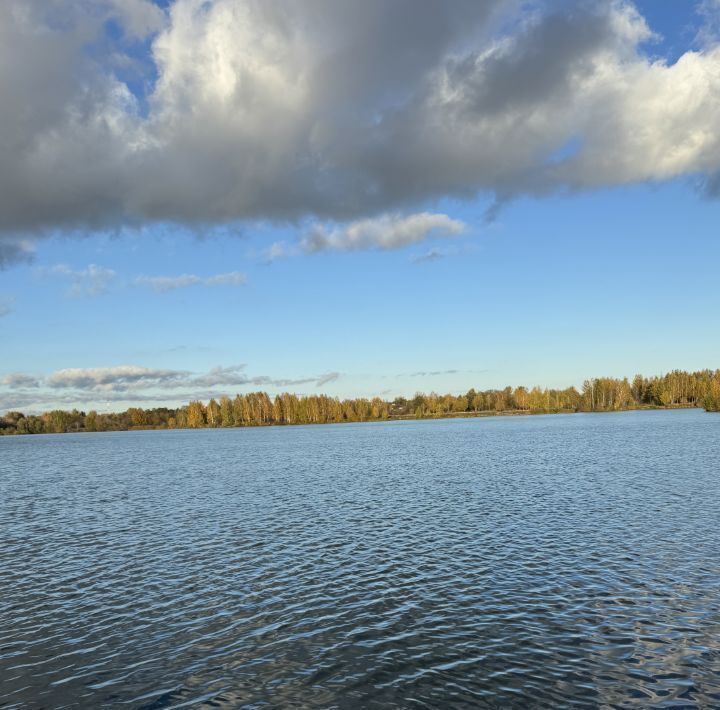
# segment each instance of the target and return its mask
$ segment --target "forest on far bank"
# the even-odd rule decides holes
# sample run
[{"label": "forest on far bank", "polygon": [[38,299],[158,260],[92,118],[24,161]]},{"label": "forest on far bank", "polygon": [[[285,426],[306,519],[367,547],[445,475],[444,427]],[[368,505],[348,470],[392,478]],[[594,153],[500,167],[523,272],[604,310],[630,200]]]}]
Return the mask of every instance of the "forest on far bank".
[{"label": "forest on far bank", "polygon": [[137,407],[114,413],[54,410],[38,415],[27,415],[13,411],[0,418],[0,435],[77,432],[116,431],[140,429],[206,428],[374,421],[398,418],[427,418],[509,413],[521,414],[571,412],[604,412],[656,407],[701,407],[709,411],[720,411],[720,370],[689,372],[676,370],[665,375],[652,377],[637,375],[634,379],[596,378],[586,380],[580,392],[576,388],[548,389],[519,387],[478,391],[471,389],[462,395],[418,394],[411,398],[398,397],[391,401],[375,398],[338,399],[325,395],[299,395],[283,393],[273,397],[264,392],[224,396],[205,403],[196,400],[176,409],[164,407],[145,409]]}]

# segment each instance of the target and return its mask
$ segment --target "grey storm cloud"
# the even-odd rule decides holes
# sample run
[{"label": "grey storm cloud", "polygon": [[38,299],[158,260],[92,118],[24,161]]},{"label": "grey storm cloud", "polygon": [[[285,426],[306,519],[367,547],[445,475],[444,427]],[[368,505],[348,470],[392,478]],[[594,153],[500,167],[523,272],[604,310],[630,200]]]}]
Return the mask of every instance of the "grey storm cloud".
[{"label": "grey storm cloud", "polygon": [[[488,195],[500,203],[521,194],[540,194],[691,176],[705,176],[708,195],[716,195],[720,157],[720,49],[705,1],[707,28],[673,64],[646,54],[653,33],[630,1],[617,0],[602,3],[529,0],[423,0],[296,0],[177,0],[163,10],[148,0],[4,0],[0,5],[0,267],[32,258],[31,238],[59,230],[110,230],[151,223],[175,223],[197,228],[249,220],[286,221],[312,225],[302,246],[305,250],[382,248],[423,239],[431,229],[398,233],[398,219],[429,219],[425,207],[443,198]],[[123,31],[108,34],[109,19]],[[130,90],[144,85],[143,96]]]}]

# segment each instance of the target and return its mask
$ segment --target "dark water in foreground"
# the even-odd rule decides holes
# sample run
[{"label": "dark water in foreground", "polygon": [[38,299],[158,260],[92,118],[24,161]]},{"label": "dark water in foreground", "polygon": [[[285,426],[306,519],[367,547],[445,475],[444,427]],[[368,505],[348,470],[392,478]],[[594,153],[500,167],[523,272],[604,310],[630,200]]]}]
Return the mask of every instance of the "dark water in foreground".
[{"label": "dark water in foreground", "polygon": [[629,706],[720,707],[720,417],[699,410],[252,429],[87,434],[0,439],[0,695],[6,707],[125,706],[157,709],[195,703],[215,707],[458,707]]}]

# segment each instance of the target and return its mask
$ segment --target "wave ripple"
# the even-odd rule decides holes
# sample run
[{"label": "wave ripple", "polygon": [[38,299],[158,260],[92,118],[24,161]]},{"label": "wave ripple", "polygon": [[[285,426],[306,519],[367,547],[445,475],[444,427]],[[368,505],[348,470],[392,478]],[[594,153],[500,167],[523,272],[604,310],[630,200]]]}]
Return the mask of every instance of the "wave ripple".
[{"label": "wave ripple", "polygon": [[691,411],[249,429],[114,433],[0,438],[0,696],[3,708],[127,707],[153,709],[193,705],[212,707],[631,707],[635,706],[720,707],[720,445],[719,418]]}]

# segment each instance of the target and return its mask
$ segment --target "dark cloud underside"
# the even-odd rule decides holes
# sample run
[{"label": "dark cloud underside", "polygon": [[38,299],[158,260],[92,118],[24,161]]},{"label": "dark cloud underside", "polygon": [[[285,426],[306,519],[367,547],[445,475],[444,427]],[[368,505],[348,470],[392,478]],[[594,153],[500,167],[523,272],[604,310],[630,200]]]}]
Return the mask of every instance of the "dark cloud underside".
[{"label": "dark cloud underside", "polygon": [[[32,258],[27,239],[54,230],[111,229],[154,222],[211,225],[255,219],[361,221],[391,213],[395,221],[445,196],[495,195],[500,201],[521,193],[539,194],[693,175],[709,176],[707,194],[716,194],[720,155],[720,55],[715,32],[672,65],[649,60],[643,49],[653,37],[630,2],[591,3],[410,0],[383,1],[179,0],[164,10],[145,0],[6,0],[0,4],[0,267]],[[341,239],[352,232],[342,224],[313,232],[327,248],[355,248]],[[109,22],[122,30],[108,35]]]}]

